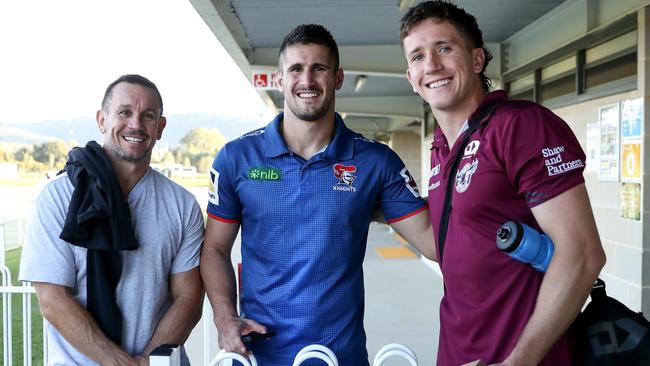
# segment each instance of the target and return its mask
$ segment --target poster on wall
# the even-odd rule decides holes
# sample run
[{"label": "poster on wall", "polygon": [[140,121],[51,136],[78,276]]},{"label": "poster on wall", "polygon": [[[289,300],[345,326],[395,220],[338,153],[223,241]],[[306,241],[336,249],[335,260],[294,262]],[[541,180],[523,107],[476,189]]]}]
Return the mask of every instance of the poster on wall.
[{"label": "poster on wall", "polygon": [[621,158],[621,181],[630,182],[628,181],[641,182],[641,140],[623,140],[621,150],[622,151]]},{"label": "poster on wall", "polygon": [[625,100],[621,102],[621,136],[623,139],[632,138],[639,138],[642,136],[643,120],[643,101],[642,97],[637,99],[629,100]]},{"label": "poster on wall", "polygon": [[640,221],[641,217],[640,213],[641,211],[641,184],[639,183],[625,182],[621,183],[620,212],[620,216],[623,218]]},{"label": "poster on wall", "polygon": [[600,158],[598,179],[602,181],[619,181],[619,102],[605,106],[599,107],[600,139]]},{"label": "poster on wall", "polygon": [[597,172],[599,169],[599,164],[600,162],[599,157],[600,141],[600,127],[599,122],[595,122],[587,123],[586,142],[586,163],[585,172]]}]

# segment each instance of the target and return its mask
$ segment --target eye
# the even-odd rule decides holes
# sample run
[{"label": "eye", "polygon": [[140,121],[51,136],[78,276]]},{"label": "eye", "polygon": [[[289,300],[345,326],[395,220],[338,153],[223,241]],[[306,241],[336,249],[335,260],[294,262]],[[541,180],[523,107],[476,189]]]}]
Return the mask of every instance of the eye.
[{"label": "eye", "polygon": [[130,111],[128,110],[120,110],[119,112],[118,110],[118,115],[123,116],[128,116],[130,115]]},{"label": "eye", "polygon": [[411,62],[419,61],[423,59],[423,55],[421,54],[416,54],[411,57]]},{"label": "eye", "polygon": [[145,113],[144,117],[149,120],[152,120],[156,118],[155,114],[152,112],[147,112],[149,113]]},{"label": "eye", "polygon": [[443,46],[439,49],[439,53],[441,53],[445,54],[451,52],[451,47],[447,46]]}]

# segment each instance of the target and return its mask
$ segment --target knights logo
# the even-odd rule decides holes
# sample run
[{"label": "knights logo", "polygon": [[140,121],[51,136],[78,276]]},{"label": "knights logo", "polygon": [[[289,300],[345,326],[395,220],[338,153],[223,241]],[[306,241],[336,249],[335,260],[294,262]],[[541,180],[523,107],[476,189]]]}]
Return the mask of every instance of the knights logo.
[{"label": "knights logo", "polygon": [[463,166],[461,170],[457,172],[456,179],[456,190],[459,194],[465,192],[468,188],[471,182],[472,175],[476,172],[478,165],[478,159],[474,159],[473,161],[468,163]]},{"label": "knights logo", "polygon": [[406,167],[404,167],[400,172],[400,174],[404,179],[405,184],[407,189],[416,197],[420,197],[416,182],[415,181],[408,171]]},{"label": "knights logo", "polygon": [[356,173],[357,169],[355,166],[348,166],[341,164],[336,164],[333,166],[334,176],[339,179],[337,184],[351,186],[356,178],[357,177],[351,173]]}]

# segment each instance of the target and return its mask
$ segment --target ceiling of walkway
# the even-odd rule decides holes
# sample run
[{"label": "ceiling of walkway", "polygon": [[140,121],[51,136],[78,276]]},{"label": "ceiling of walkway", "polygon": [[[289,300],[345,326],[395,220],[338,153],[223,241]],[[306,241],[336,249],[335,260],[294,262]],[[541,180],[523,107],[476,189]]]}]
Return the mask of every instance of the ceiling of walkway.
[{"label": "ceiling of walkway", "polygon": [[[406,65],[399,46],[399,20],[404,13],[400,8],[401,0],[189,0],[247,77],[251,80],[253,72],[276,70],[278,48],[284,35],[297,24],[318,23],[329,29],[339,45],[341,57],[341,66],[346,74],[343,87],[337,94],[336,109],[345,114],[346,124],[369,137],[382,139],[391,131],[413,130],[418,133],[421,114],[421,100],[414,94],[405,77]],[[565,0],[457,0],[457,4],[476,16],[489,48],[498,54],[499,44],[515,33],[561,4]],[[279,91],[258,91],[268,105],[278,110],[282,110],[283,98]],[[360,76],[365,76],[365,83],[360,91],[354,90]]]}]

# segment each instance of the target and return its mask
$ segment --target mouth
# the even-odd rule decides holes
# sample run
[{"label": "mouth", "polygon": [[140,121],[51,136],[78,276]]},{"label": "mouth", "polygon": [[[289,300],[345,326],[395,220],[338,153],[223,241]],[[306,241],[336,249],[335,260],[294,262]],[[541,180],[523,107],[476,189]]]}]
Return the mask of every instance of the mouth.
[{"label": "mouth", "polygon": [[146,139],[146,138],[138,136],[122,136],[122,139],[129,143],[134,144],[139,144],[145,141]]},{"label": "mouth", "polygon": [[319,95],[320,94],[314,91],[300,91],[296,93],[297,96],[302,99],[310,99],[317,98]]},{"label": "mouth", "polygon": [[446,78],[448,79],[444,79],[428,83],[425,84],[425,87],[429,89],[435,89],[443,87],[447,85],[451,82],[451,78]]}]

